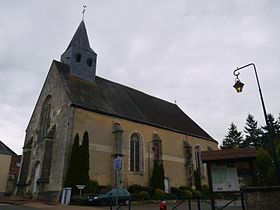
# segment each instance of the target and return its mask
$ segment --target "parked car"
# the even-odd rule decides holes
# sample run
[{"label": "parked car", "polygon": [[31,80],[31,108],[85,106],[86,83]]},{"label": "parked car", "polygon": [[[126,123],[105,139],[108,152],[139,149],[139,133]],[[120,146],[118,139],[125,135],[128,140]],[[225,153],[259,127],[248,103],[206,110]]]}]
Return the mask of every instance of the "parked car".
[{"label": "parked car", "polygon": [[117,199],[119,204],[127,205],[128,204],[131,197],[131,195],[126,189],[120,188],[114,188],[104,194],[96,196],[90,196],[88,197],[88,201],[89,205],[115,205]]}]

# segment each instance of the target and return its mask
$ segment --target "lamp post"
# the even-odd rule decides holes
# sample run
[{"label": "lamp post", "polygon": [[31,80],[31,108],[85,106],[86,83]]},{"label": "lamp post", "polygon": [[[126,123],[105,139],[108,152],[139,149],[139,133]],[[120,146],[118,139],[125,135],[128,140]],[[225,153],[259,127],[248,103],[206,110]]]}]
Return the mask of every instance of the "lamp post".
[{"label": "lamp post", "polygon": [[268,133],[267,135],[269,143],[271,150],[273,160],[275,167],[276,173],[278,180],[279,184],[280,182],[280,168],[277,156],[275,151],[275,147],[270,134],[271,130],[271,126],[268,120],[266,110],[262,93],[259,81],[258,76],[256,69],[256,67],[254,63],[251,63],[244,66],[240,67],[233,71],[233,75],[236,76],[234,87],[238,93],[242,92],[244,84],[241,82],[238,76],[240,75],[240,70],[250,66],[253,66],[255,74],[258,87],[261,101],[263,112],[267,128],[268,128]]}]

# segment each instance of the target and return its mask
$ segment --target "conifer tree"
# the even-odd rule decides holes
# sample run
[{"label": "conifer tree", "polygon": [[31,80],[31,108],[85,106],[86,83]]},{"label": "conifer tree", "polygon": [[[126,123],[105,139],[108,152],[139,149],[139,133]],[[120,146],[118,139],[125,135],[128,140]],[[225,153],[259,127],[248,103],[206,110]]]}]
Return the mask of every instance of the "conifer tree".
[{"label": "conifer tree", "polygon": [[270,128],[270,129],[266,126],[264,126],[262,127],[264,131],[263,139],[264,143],[264,148],[267,148],[265,149],[270,150],[270,147],[268,143],[267,136],[268,131],[270,135],[270,136],[276,145],[277,144],[280,142],[280,125],[279,121],[280,119],[280,115],[278,120],[275,120],[272,114],[268,114],[267,117]]},{"label": "conifer tree", "polygon": [[271,180],[272,182],[271,171],[273,171],[272,158],[269,153],[265,150],[261,150],[263,149],[259,150],[257,154],[256,161],[255,165],[258,173],[258,182],[261,184],[266,185],[270,185]]},{"label": "conifer tree", "polygon": [[164,190],[164,169],[162,161],[156,160],[154,162],[154,166],[152,175],[150,183],[150,186],[154,189],[160,189]]},{"label": "conifer tree", "polygon": [[243,140],[242,135],[242,133],[237,130],[237,126],[232,122],[228,130],[228,133],[225,137],[222,143],[221,148],[223,149],[240,148]]},{"label": "conifer tree", "polygon": [[242,147],[245,148],[251,148],[260,149],[262,146],[262,136],[263,132],[262,132],[261,128],[258,127],[257,122],[255,120],[253,115],[249,114],[246,119],[246,125],[244,129],[245,134],[246,132],[245,138],[242,144]]},{"label": "conifer tree", "polygon": [[83,140],[81,145],[79,145],[79,137],[78,133],[76,134],[72,148],[71,153],[70,159],[64,185],[66,187],[72,187],[72,190],[74,194],[78,193],[78,191],[76,185],[88,185],[89,181],[89,138],[88,133],[89,132],[85,131],[83,136]]},{"label": "conifer tree", "polygon": [[164,190],[164,177],[165,179],[164,174],[164,168],[163,163],[161,160],[160,163],[159,167],[160,175],[159,179],[160,185],[160,189]]},{"label": "conifer tree", "polygon": [[153,172],[152,170],[152,175],[150,183],[150,186],[154,189],[160,189],[159,186],[158,181],[159,171],[159,167],[158,162],[156,159],[154,162]]},{"label": "conifer tree", "polygon": [[280,114],[279,112],[279,116],[276,122],[276,130],[277,142],[279,145],[280,141]]},{"label": "conifer tree", "polygon": [[[267,117],[268,122],[270,126],[271,131],[270,129],[270,131],[273,138],[275,135],[276,134],[279,132],[280,128],[279,128],[277,120],[275,120],[274,116],[272,114],[268,114]],[[263,126],[263,130],[264,129],[266,133],[267,131],[268,133],[269,129],[267,126]]]},{"label": "conifer tree", "polygon": [[194,170],[194,176],[195,182],[195,186],[197,190],[201,190],[202,185],[201,184],[201,172],[200,174],[199,170]]},{"label": "conifer tree", "polygon": [[79,137],[78,132],[75,137],[74,142],[72,147],[70,159],[67,172],[66,174],[64,186],[67,187],[73,187],[71,188],[75,191],[76,189],[77,179],[79,176],[79,170],[76,169],[79,169],[80,162],[79,153]]},{"label": "conifer tree", "polygon": [[80,184],[82,184],[87,185],[87,184],[89,180],[89,138],[88,133],[86,130],[83,135],[83,139],[82,144],[80,147],[80,180]]}]

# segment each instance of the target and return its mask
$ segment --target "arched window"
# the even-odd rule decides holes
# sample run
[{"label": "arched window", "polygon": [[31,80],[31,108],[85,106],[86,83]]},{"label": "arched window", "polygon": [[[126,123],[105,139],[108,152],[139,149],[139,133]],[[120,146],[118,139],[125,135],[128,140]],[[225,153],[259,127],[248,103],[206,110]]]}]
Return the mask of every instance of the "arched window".
[{"label": "arched window", "polygon": [[202,170],[203,170],[201,158],[201,147],[198,145],[196,145],[194,149],[195,160],[196,170],[199,175],[200,176],[201,176],[203,172]]},{"label": "arched window", "polygon": [[142,156],[142,141],[141,137],[138,133],[134,133],[131,135],[130,142],[130,171],[135,172],[142,172],[142,161],[143,163]]},{"label": "arched window", "polygon": [[40,118],[39,127],[38,140],[41,141],[45,137],[50,126],[50,119],[51,101],[51,95],[47,96],[42,107]]}]

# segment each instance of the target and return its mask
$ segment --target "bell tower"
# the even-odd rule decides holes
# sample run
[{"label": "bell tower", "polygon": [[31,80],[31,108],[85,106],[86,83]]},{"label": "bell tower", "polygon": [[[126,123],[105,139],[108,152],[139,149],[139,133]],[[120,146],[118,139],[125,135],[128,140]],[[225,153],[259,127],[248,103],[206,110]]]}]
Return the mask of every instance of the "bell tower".
[{"label": "bell tower", "polygon": [[95,81],[96,67],[97,54],[91,49],[85,25],[84,20],[82,20],[73,37],[69,45],[66,50],[61,56],[61,62],[62,62],[69,65],[70,69],[70,74],[71,74],[82,79],[93,82]]}]

